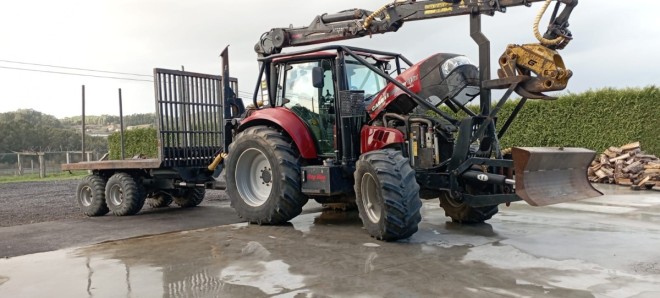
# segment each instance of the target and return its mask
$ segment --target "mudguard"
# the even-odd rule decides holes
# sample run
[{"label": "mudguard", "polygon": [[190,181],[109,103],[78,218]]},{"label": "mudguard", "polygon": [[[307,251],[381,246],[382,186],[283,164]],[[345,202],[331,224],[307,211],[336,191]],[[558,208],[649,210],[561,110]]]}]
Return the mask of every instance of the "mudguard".
[{"label": "mudguard", "polygon": [[240,132],[249,126],[275,124],[284,130],[292,139],[296,145],[301,156],[306,159],[311,159],[319,157],[318,156],[314,140],[305,123],[293,112],[285,108],[279,107],[273,108],[266,108],[253,111],[248,117],[242,120],[239,129]]}]

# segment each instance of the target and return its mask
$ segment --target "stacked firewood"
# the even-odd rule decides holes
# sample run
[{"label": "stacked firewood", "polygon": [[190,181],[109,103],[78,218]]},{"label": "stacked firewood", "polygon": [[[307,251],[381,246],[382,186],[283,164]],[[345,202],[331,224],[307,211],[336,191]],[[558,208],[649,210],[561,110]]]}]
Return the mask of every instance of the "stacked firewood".
[{"label": "stacked firewood", "polygon": [[594,160],[588,170],[588,174],[590,182],[603,183],[613,183],[628,186],[635,190],[644,189],[650,189],[654,187],[660,187],[660,159],[653,155],[646,154],[641,150],[639,141],[619,147],[611,147],[607,149]]}]

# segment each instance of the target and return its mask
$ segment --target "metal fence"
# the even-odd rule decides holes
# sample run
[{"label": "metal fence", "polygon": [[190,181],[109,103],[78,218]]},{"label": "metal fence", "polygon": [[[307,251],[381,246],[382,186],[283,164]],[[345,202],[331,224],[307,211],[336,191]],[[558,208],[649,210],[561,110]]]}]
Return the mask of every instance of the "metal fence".
[{"label": "metal fence", "polygon": [[[68,163],[74,163],[83,161],[83,156],[81,151],[60,151],[58,152],[34,152],[12,153],[0,153],[0,176],[44,175],[45,176],[52,174],[61,172],[61,164]],[[86,157],[85,161],[97,160],[104,155],[96,152],[85,152]]]}]

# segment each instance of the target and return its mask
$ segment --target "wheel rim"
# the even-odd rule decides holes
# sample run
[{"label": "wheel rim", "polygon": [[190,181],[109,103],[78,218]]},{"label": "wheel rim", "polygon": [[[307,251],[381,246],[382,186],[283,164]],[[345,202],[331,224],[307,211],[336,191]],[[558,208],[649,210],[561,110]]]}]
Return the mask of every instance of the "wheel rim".
[{"label": "wheel rim", "polygon": [[83,206],[88,207],[92,205],[93,199],[93,195],[91,187],[87,186],[84,186],[80,191],[80,201]]},{"label": "wheel rim", "polygon": [[113,185],[110,190],[109,194],[110,196],[110,200],[113,205],[118,206],[122,204],[123,200],[123,191],[119,185]]},{"label": "wheel rim", "polygon": [[373,176],[369,173],[365,173],[362,178],[361,191],[361,200],[366,214],[370,221],[374,223],[379,223],[381,216],[381,206],[377,198],[378,194],[377,189],[377,185],[376,181]]},{"label": "wheel rim", "polygon": [[251,206],[256,207],[263,205],[268,199],[272,190],[273,184],[273,174],[271,165],[266,156],[262,151],[254,148],[250,148],[243,152],[239,157],[236,166],[235,174],[237,190],[244,202]]}]

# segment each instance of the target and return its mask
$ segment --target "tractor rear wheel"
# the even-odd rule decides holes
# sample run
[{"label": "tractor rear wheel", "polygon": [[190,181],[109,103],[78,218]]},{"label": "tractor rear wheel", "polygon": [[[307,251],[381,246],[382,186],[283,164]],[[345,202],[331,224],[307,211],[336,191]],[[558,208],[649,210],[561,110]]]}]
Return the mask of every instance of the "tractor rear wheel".
[{"label": "tractor rear wheel", "polygon": [[236,136],[236,140],[231,144],[225,170],[227,185],[227,192],[230,198],[232,206],[241,218],[253,223],[262,224],[279,224],[284,223],[300,214],[308,199],[301,191],[301,178],[300,159],[295,145],[290,138],[273,128],[264,126],[256,126],[248,128]]},{"label": "tractor rear wheel", "polygon": [[106,204],[105,197],[105,190],[106,180],[97,175],[88,175],[81,180],[77,188],[76,199],[80,208],[84,215],[89,216],[101,216],[107,214],[109,210]]},{"label": "tractor rear wheel", "polygon": [[186,208],[198,206],[203,200],[205,196],[205,188],[191,188],[182,190],[179,196],[175,196],[173,197],[175,204],[183,208]]},{"label": "tractor rear wheel", "polygon": [[418,225],[421,220],[420,209],[422,205],[419,195],[419,186],[416,180],[415,172],[410,165],[408,159],[404,157],[400,151],[387,149],[369,152],[362,155],[356,165],[355,178],[355,190],[358,210],[364,226],[371,236],[379,240],[392,241],[408,238],[418,230]]},{"label": "tractor rear wheel", "polygon": [[[440,205],[445,211],[445,215],[451,218],[453,222],[469,224],[482,223],[492,218],[498,211],[498,205],[487,206],[483,207],[470,207],[467,203],[459,201],[450,197],[446,192],[440,195]],[[473,187],[468,186],[467,189],[468,193],[475,194],[483,192],[476,191]]]},{"label": "tractor rear wheel", "polygon": [[145,203],[146,194],[141,184],[137,181],[129,174],[120,172],[115,174],[109,178],[105,188],[105,197],[107,206],[114,215],[121,216],[133,215],[139,212]]}]

